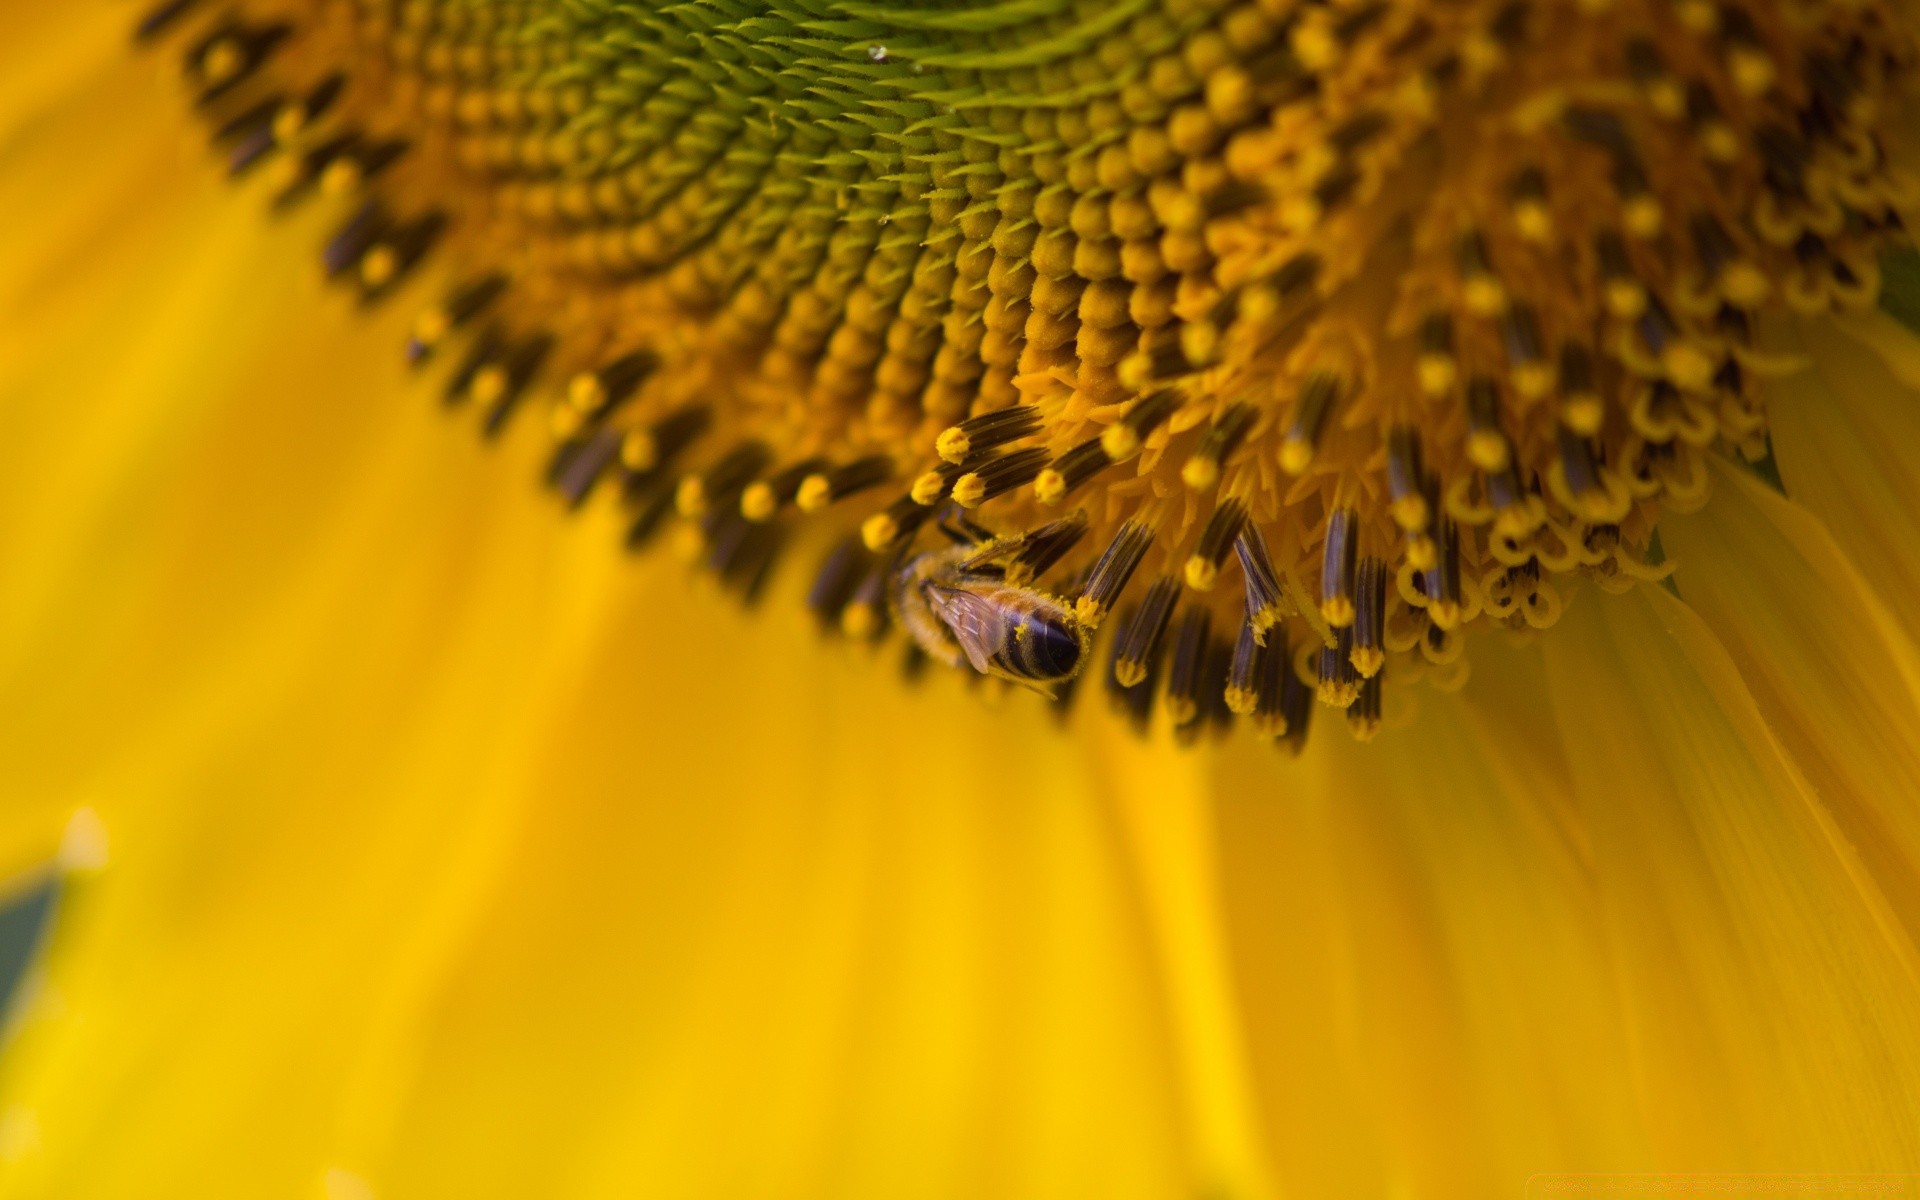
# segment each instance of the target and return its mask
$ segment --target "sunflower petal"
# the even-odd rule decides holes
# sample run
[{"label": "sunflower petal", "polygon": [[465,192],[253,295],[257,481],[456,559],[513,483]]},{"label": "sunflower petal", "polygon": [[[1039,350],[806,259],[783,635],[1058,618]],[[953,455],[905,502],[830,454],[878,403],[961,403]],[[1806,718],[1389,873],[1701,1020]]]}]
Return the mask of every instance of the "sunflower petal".
[{"label": "sunflower petal", "polygon": [[1634,1077],[1647,1115],[1648,1169],[1683,1169],[1703,1162],[1736,1163],[1743,1169],[1912,1169],[1920,1158],[1920,983],[1912,944],[1872,871],[1772,735],[1729,656],[1696,613],[1663,591],[1643,588],[1613,603],[1577,605],[1544,647],[1581,813],[1593,834],[1597,902],[1609,945],[1615,995],[1630,1027],[1630,1050],[1613,1068]]},{"label": "sunflower petal", "polygon": [[1781,328],[1783,341],[1811,360],[1812,369],[1769,381],[1769,414],[1778,466],[1788,495],[1827,524],[1839,546],[1913,638],[1920,630],[1920,621],[1903,599],[1920,593],[1920,461],[1913,448],[1920,445],[1920,338],[1885,313],[1871,313],[1841,321],[1799,321]]}]

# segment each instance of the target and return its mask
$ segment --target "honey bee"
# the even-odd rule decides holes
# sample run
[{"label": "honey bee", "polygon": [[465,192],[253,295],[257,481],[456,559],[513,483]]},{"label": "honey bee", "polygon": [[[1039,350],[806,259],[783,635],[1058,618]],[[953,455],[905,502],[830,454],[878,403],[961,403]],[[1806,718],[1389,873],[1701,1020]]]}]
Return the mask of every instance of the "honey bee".
[{"label": "honey bee", "polygon": [[916,555],[906,560],[894,574],[892,599],[897,618],[919,646],[933,659],[957,668],[964,660],[977,670],[1052,696],[1053,687],[1074,677],[1086,656],[1089,639],[1084,627],[1068,606],[1042,592],[1008,583],[1004,567],[995,561],[1017,546],[1017,539],[991,539]]}]

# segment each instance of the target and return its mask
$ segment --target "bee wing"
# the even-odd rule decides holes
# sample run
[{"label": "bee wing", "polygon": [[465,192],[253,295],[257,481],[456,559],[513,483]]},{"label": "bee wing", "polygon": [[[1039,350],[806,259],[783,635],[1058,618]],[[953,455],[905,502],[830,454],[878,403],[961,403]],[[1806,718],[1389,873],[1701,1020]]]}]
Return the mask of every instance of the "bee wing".
[{"label": "bee wing", "polygon": [[990,673],[992,657],[1004,647],[1009,631],[1009,624],[1001,606],[970,591],[931,584],[927,589],[929,604],[952,633],[975,669],[984,674]]}]

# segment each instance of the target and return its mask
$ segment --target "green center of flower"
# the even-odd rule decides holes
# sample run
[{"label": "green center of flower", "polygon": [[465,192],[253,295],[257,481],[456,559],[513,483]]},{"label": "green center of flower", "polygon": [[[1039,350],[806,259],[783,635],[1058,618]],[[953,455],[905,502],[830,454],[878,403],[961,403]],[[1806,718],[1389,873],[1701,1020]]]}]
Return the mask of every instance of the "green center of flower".
[{"label": "green center of flower", "polygon": [[287,199],[354,195],[326,267],[374,299],[396,289],[437,245],[468,279],[420,317],[410,352],[423,361],[459,338],[446,393],[498,429],[529,396],[550,396],[554,486],[575,504],[605,483],[630,507],[636,545],[677,515],[712,569],[751,595],[797,527],[841,530],[810,595],[828,628],[866,641],[899,624],[917,652],[1039,688],[1061,689],[1096,655],[1116,700],[1145,721],[1157,702],[1184,735],[1236,714],[1298,744],[1317,696],[1371,735],[1387,677],[1458,685],[1469,625],[1551,626],[1572,573],[1614,588],[1662,573],[1647,561],[1658,515],[1706,499],[1706,453],[1767,454],[1757,317],[1873,304],[1879,259],[1920,190],[1888,164],[1881,110],[1912,57],[1907,34],[1878,0],[1394,0],[1020,0],[1016,2],[247,0],[226,16],[175,0],[142,28],[185,26],[187,69],[236,172],[264,164]]}]

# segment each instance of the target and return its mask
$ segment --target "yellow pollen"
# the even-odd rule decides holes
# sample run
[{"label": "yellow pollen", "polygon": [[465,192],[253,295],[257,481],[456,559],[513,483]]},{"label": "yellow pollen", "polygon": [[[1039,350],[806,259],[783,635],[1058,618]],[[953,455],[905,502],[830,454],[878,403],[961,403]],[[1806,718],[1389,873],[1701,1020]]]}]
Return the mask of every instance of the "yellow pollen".
[{"label": "yellow pollen", "polygon": [[399,267],[398,253],[390,246],[376,246],[369,250],[361,259],[359,271],[363,284],[369,288],[383,287],[395,277]]},{"label": "yellow pollen", "polygon": [[757,481],[747,487],[741,496],[739,508],[743,517],[755,522],[764,522],[769,520],[778,512],[779,502],[775,489],[765,481]]},{"label": "yellow pollen", "polygon": [[606,389],[596,374],[589,372],[583,372],[574,376],[568,386],[567,399],[570,406],[583,413],[592,413],[601,407],[607,399]]},{"label": "yellow pollen", "polygon": [[1217,582],[1219,574],[1218,566],[1202,556],[1196,555],[1188,558],[1183,571],[1184,579],[1188,587],[1201,592],[1211,591]]},{"label": "yellow pollen", "polygon": [[970,472],[959,477],[955,482],[952,489],[952,497],[955,502],[965,508],[976,508],[984,501],[986,492],[986,483],[979,474]]},{"label": "yellow pollen", "polygon": [[815,514],[825,510],[832,501],[831,482],[827,476],[820,474],[812,474],[803,479],[796,494],[795,501],[796,506],[802,513]]},{"label": "yellow pollen", "polygon": [[326,166],[320,177],[320,187],[324,194],[337,197],[346,195],[356,189],[362,181],[362,171],[358,163],[349,158],[337,158]]},{"label": "yellow pollen", "polygon": [[895,541],[899,534],[898,522],[889,514],[882,512],[869,517],[862,525],[861,532],[863,543],[869,551],[877,553],[885,549]]},{"label": "yellow pollen", "polygon": [[692,474],[681,479],[676,487],[675,498],[675,508],[682,517],[696,518],[705,515],[709,506],[705,487],[701,478]]},{"label": "yellow pollen", "polygon": [[958,464],[964,460],[971,451],[971,438],[965,431],[957,427],[949,427],[940,434],[936,441],[936,451],[942,459],[950,463]]},{"label": "yellow pollen", "polygon": [[658,442],[649,430],[633,429],[623,436],[620,452],[622,465],[632,472],[643,472],[651,470],[658,465]]},{"label": "yellow pollen", "polygon": [[509,377],[505,369],[497,365],[486,365],[475,373],[469,386],[469,397],[479,406],[489,406],[501,399],[507,392],[510,382]]},{"label": "yellow pollen", "polygon": [[1181,477],[1184,484],[1193,491],[1204,491],[1216,485],[1220,478],[1220,465],[1214,458],[1196,455],[1188,459],[1182,466]]}]

